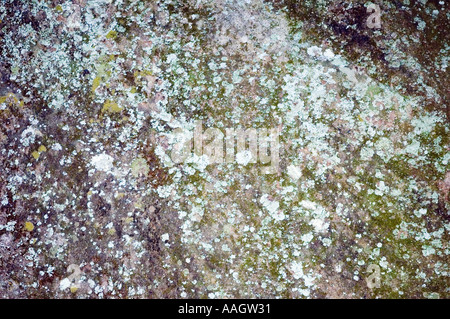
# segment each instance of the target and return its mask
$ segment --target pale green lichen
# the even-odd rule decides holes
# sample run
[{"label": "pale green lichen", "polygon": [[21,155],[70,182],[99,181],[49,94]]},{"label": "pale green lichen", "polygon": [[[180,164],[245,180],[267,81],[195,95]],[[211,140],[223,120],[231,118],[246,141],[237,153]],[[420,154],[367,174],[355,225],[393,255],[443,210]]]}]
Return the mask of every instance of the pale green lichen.
[{"label": "pale green lichen", "polygon": [[145,176],[148,174],[149,170],[148,164],[147,163],[145,159],[141,157],[137,158],[131,163],[131,172],[134,177]]}]

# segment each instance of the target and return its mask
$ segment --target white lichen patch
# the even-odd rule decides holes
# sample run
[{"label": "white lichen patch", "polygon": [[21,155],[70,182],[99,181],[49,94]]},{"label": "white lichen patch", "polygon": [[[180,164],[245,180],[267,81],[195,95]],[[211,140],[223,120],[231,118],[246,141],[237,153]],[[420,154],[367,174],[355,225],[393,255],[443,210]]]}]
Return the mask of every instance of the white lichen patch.
[{"label": "white lichen patch", "polygon": [[260,198],[260,202],[270,215],[272,217],[277,221],[282,221],[285,217],[284,213],[280,210],[280,205],[278,201],[272,200],[269,199],[269,195],[265,194]]},{"label": "white lichen patch", "polygon": [[91,162],[91,164],[96,170],[105,172],[109,172],[113,169],[114,165],[113,166],[114,159],[110,155],[103,153],[102,153],[92,157]]},{"label": "white lichen patch", "polygon": [[287,167],[287,171],[288,175],[293,179],[291,180],[297,181],[302,175],[301,169],[297,166],[291,165]]}]

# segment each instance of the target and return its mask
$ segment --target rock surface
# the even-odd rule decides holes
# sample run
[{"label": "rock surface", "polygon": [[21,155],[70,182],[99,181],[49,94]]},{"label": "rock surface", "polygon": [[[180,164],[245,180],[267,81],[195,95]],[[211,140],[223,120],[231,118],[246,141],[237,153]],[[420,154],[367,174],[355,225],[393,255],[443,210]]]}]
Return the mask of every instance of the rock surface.
[{"label": "rock surface", "polygon": [[[446,1],[373,1],[380,9],[381,28],[368,28],[369,2],[233,0],[135,1],[128,0],[22,1],[4,0],[0,5],[0,144],[0,298],[449,298],[450,179],[449,108],[449,7]],[[257,152],[236,149],[236,157],[225,155],[230,130],[257,132]],[[175,158],[175,145],[190,145],[193,151]],[[272,147],[264,158],[263,145]],[[274,137],[278,136],[278,149],[274,149]]]}]

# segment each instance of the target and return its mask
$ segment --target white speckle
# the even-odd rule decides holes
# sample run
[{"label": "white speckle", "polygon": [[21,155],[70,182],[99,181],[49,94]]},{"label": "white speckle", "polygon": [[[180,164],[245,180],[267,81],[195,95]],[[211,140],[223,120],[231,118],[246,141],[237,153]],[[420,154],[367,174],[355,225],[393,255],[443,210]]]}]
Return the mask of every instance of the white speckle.
[{"label": "white speckle", "polygon": [[320,60],[333,60],[335,56],[334,54],[329,48],[324,51],[319,47],[315,46],[308,47],[307,54]]},{"label": "white speckle", "polygon": [[314,236],[313,237],[312,233],[308,233],[306,234],[302,236],[301,235],[301,240],[306,243],[308,243],[312,240]]},{"label": "white speckle", "polygon": [[318,56],[322,54],[322,50],[319,47],[315,46],[310,46],[312,47],[308,47],[307,52],[307,54],[314,57]]},{"label": "white speckle", "polygon": [[300,203],[304,208],[314,210],[316,209],[316,205],[315,203],[308,200],[304,200],[301,202]]},{"label": "white speckle", "polygon": [[287,171],[288,175],[295,181],[297,181],[302,175],[302,173],[299,167],[293,165],[289,165],[291,166],[288,166]]},{"label": "white speckle", "polygon": [[159,186],[157,189],[158,195],[162,198],[166,198],[170,196],[174,187],[173,185],[165,185],[163,186]]},{"label": "white speckle", "polygon": [[303,275],[303,266],[301,262],[293,262],[291,265],[291,270],[295,279],[300,279]]},{"label": "white speckle", "polygon": [[388,262],[387,262],[385,257],[382,257],[379,263],[379,265],[383,268],[387,269],[388,265]]},{"label": "white speckle", "polygon": [[434,248],[430,246],[424,246],[422,250],[423,256],[429,256],[435,254],[435,252],[436,252]]},{"label": "white speckle", "polygon": [[169,234],[166,233],[161,236],[162,241],[164,241],[164,242],[169,240]]},{"label": "white speckle", "polygon": [[62,146],[58,143],[56,143],[52,145],[51,148],[53,150],[57,151],[62,150]]},{"label": "white speckle", "polygon": [[361,159],[364,160],[369,160],[373,157],[374,153],[373,149],[369,147],[363,147],[360,152]]},{"label": "white speckle", "polygon": [[314,228],[316,232],[322,232],[327,230],[329,225],[328,223],[327,223],[323,220],[319,218],[315,218],[317,219],[313,219],[310,223]]},{"label": "white speckle", "polygon": [[113,167],[113,160],[114,160],[111,156],[104,153],[97,155],[92,158],[91,163],[97,170],[106,172],[111,170]]},{"label": "white speckle", "polygon": [[385,160],[386,163],[393,155],[394,153],[394,148],[393,143],[389,139],[385,137],[381,137],[376,143],[375,146],[377,150],[377,154]]},{"label": "white speckle", "polygon": [[[207,155],[198,156],[195,154],[194,154],[186,160],[186,163],[192,163],[195,168],[196,169],[201,172],[203,172],[210,163],[209,158]],[[193,171],[192,174],[196,172],[194,171]],[[186,168],[188,167],[186,166],[185,166]]]},{"label": "white speckle", "polygon": [[246,151],[242,151],[236,154],[236,159],[237,163],[244,166],[248,164],[252,159],[252,153],[248,150],[244,150]]},{"label": "white speckle", "polygon": [[330,60],[332,60],[333,59],[335,55],[334,54],[330,49],[326,49],[324,52],[324,57],[325,57]]},{"label": "white speckle", "polygon": [[269,195],[265,194],[260,198],[260,203],[267,209],[269,213],[275,220],[280,221],[284,219],[285,217],[284,213],[281,211],[279,211],[279,202],[277,201],[273,201],[269,200],[268,196]]},{"label": "white speckle", "polygon": [[176,62],[178,59],[176,55],[177,54],[172,54],[174,53],[170,54],[167,57],[167,63],[169,63],[169,64],[173,62]]},{"label": "white speckle", "polygon": [[413,141],[412,143],[408,145],[405,149],[405,152],[415,156],[417,156],[421,147],[420,146],[420,142],[418,141]]},{"label": "white speckle", "polygon": [[294,262],[290,265],[290,269],[293,275],[294,279],[298,279],[303,278],[304,282],[307,287],[311,287],[313,284],[314,278],[311,276],[305,275],[303,272],[303,266],[302,262]]},{"label": "white speckle", "polygon": [[381,182],[377,183],[377,191],[376,189],[375,194],[380,196],[384,194],[382,193],[387,193],[389,191],[389,187],[385,185],[384,181],[379,181]]},{"label": "white speckle", "polygon": [[42,134],[39,130],[34,128],[30,126],[21,133],[21,141],[24,146],[28,146],[35,141],[35,137],[38,135],[41,136]]},{"label": "white speckle", "polygon": [[299,293],[306,297],[308,297],[310,295],[310,291],[307,289],[298,289]]},{"label": "white speckle", "polygon": [[94,288],[95,286],[95,282],[91,279],[89,279],[88,282],[88,284],[90,288]]},{"label": "white speckle", "polygon": [[421,217],[424,215],[426,215],[427,211],[426,209],[422,208],[421,209],[414,211],[414,214],[418,217],[420,218]]},{"label": "white speckle", "polygon": [[413,19],[416,21],[414,22],[418,22],[417,29],[421,31],[425,29],[426,25],[426,22],[423,21],[418,18]]},{"label": "white speckle", "polygon": [[67,278],[66,278],[61,281],[60,282],[60,290],[64,290],[70,287],[71,283],[71,281]]}]

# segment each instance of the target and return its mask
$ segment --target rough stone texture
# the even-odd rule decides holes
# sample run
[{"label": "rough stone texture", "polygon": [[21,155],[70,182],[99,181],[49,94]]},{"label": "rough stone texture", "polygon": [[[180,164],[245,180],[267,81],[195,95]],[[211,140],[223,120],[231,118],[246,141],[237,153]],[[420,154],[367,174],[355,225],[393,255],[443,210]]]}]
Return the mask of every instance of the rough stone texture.
[{"label": "rough stone texture", "polygon": [[[0,5],[0,123],[0,298],[449,298],[450,177],[449,110],[449,9],[447,1],[373,1],[381,7],[381,30],[366,27],[368,2],[227,0],[142,1],[120,0],[34,1],[3,1]],[[192,155],[182,163],[174,163],[170,153],[180,134],[190,137],[198,119],[204,128],[280,129],[279,170],[274,174],[263,174],[263,163],[251,163],[244,153],[232,163],[210,164],[207,156]],[[373,275],[370,264],[380,268],[380,287],[369,287],[368,282]]]}]

